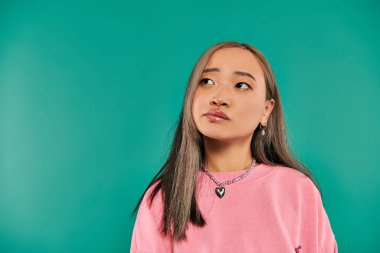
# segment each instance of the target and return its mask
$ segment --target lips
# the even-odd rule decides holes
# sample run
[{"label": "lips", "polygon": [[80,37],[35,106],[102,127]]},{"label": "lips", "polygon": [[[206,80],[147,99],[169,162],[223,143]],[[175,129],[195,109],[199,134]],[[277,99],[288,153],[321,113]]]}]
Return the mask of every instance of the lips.
[{"label": "lips", "polygon": [[223,111],[214,109],[215,110],[211,110],[209,111],[205,114],[203,115],[207,116],[207,115],[219,117],[223,119],[229,120],[230,119]]}]

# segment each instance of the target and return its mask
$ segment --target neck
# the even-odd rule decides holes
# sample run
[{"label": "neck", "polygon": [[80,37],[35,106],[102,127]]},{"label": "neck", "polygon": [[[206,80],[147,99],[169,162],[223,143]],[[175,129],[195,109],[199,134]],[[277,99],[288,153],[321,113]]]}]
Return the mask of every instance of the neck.
[{"label": "neck", "polygon": [[229,142],[225,142],[209,138],[204,136],[204,145],[205,151],[204,158],[205,156],[204,163],[206,167],[209,172],[224,172],[246,170],[250,167],[253,161],[250,145],[251,140],[249,138],[245,140],[239,141]]}]

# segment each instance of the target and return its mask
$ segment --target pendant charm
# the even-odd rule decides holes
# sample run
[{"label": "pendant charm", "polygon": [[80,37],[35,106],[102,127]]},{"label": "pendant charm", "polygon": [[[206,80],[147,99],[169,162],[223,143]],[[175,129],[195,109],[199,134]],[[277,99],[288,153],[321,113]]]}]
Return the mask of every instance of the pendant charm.
[{"label": "pendant charm", "polygon": [[216,193],[219,198],[222,198],[224,196],[225,192],[225,188],[223,187],[217,187],[215,190]]}]

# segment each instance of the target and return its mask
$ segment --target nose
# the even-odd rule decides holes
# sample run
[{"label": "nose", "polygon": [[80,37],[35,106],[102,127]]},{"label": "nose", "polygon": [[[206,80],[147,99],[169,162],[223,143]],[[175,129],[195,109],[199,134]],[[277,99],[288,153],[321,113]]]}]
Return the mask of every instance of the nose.
[{"label": "nose", "polygon": [[210,102],[211,105],[215,105],[219,107],[222,106],[229,107],[230,103],[230,102],[226,100],[227,99],[213,97]]},{"label": "nose", "polygon": [[217,93],[215,93],[210,102],[211,105],[215,105],[219,107],[222,106],[228,107],[230,106],[230,102],[229,100],[225,98],[225,95],[229,93],[228,89],[228,85],[220,85],[213,91]]}]

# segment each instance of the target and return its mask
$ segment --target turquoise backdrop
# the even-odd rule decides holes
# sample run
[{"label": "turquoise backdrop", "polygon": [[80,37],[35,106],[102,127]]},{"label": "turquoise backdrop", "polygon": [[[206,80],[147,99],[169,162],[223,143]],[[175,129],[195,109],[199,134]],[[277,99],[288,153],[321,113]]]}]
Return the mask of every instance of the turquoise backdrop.
[{"label": "turquoise backdrop", "polygon": [[379,252],[380,202],[380,144],[380,104],[379,100],[380,82],[380,5],[378,1],[256,1],[144,1],[140,2],[112,1],[1,1],[0,6],[0,253],[128,252],[135,219],[129,215],[149,182],[164,162],[170,146],[173,129],[181,108],[185,89],[191,70],[201,53],[214,43],[229,40],[249,43],[260,49],[268,58],[276,74],[284,108],[291,149],[315,174],[322,187],[325,206],[341,252]]}]

